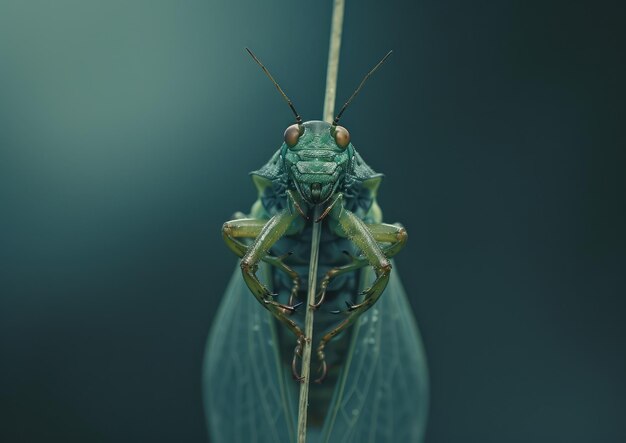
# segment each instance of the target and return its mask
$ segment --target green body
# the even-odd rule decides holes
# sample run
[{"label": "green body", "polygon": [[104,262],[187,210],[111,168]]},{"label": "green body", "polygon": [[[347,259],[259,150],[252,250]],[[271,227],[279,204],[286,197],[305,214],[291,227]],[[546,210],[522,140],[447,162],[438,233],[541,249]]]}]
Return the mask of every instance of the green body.
[{"label": "green body", "polygon": [[[207,406],[212,435],[219,441],[238,441],[224,422],[228,415],[216,398],[223,389],[221,369],[227,352],[238,353],[233,363],[241,364],[240,339],[249,334],[245,328],[263,330],[272,350],[247,349],[250,357],[248,370],[268,378],[257,382],[273,386],[281,395],[272,408],[280,419],[275,423],[269,418],[256,423],[272,429],[278,440],[293,440],[295,383],[288,380],[290,371],[297,379],[296,362],[303,339],[303,312],[296,310],[300,300],[304,301],[312,223],[322,223],[319,269],[321,277],[316,301],[315,332],[316,353],[319,364],[319,387],[312,388],[310,413],[311,437],[317,433],[323,441],[335,441],[336,433],[354,436],[342,441],[361,441],[365,434],[377,441],[394,433],[404,441],[420,441],[424,427],[427,388],[425,362],[418,333],[399,280],[394,276],[394,292],[387,291],[380,310],[369,311],[381,298],[393,274],[390,258],[404,246],[408,235],[401,225],[382,223],[382,214],[376,200],[376,193],[382,177],[365,164],[350,142],[340,146],[333,135],[334,128],[326,122],[312,121],[300,125],[297,143],[284,143],[267,164],[251,174],[260,196],[247,216],[224,223],[223,237],[230,249],[241,258],[240,278],[235,277],[225,296],[224,305],[214,326],[207,354]],[[361,411],[382,401],[404,406],[390,415],[394,418],[373,429],[359,429],[358,420],[372,421],[365,414],[343,423],[339,412],[353,401],[360,405],[348,412]],[[240,309],[248,309],[253,296],[274,318],[259,317],[251,325],[239,324],[231,302],[242,297],[242,281],[249,290],[245,303],[239,300]],[[363,387],[363,395],[358,395],[359,384],[347,392],[347,387],[369,370],[388,396],[380,400],[381,392],[370,391],[373,385]],[[246,416],[249,398],[231,404],[235,410]],[[269,397],[252,389],[261,409]],[[320,205],[321,219],[311,220],[315,205]],[[405,376],[410,387],[393,386]],[[349,327],[359,320],[360,325],[351,336]],[[388,351],[387,368],[379,356]],[[403,366],[403,359],[411,366],[398,372],[398,365]],[[415,423],[399,423],[412,416]],[[337,344],[335,349],[325,347],[331,341]],[[268,361],[259,371],[259,359]],[[386,327],[392,337],[382,337]],[[289,348],[294,350],[290,368]],[[252,318],[263,312],[257,308]]]}]

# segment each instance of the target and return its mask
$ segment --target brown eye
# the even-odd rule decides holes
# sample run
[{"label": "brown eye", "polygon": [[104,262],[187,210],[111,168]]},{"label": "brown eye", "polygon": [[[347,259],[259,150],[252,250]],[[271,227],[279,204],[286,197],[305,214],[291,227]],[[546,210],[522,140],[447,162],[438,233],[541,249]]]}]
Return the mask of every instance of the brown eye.
[{"label": "brown eye", "polygon": [[285,131],[284,136],[284,140],[286,144],[290,147],[295,146],[298,142],[301,132],[300,128],[298,124],[295,124],[288,127]]},{"label": "brown eye", "polygon": [[344,149],[349,145],[350,141],[350,135],[346,128],[337,125],[333,132],[333,136],[337,145],[341,148]]}]

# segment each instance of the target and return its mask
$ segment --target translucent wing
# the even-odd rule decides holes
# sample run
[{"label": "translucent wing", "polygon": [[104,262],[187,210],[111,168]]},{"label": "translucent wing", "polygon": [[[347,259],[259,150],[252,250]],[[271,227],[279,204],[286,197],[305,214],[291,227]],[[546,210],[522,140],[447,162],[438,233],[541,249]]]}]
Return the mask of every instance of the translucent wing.
[{"label": "translucent wing", "polygon": [[[394,267],[387,287],[379,301],[362,316],[354,327],[351,349],[337,384],[322,434],[322,441],[335,443],[358,442],[422,442],[427,416],[428,390],[428,377],[424,351],[414,317],[396,269]],[[363,281],[372,281],[372,272],[367,270]]]},{"label": "translucent wing", "polygon": [[[287,379],[279,358],[275,325],[269,313],[259,305],[247,288],[238,266],[230,281],[213,324],[207,344],[203,371],[204,399],[211,442],[288,442],[295,441],[295,415],[293,394],[287,387],[286,382],[293,384],[293,380]],[[269,271],[262,265],[258,272]]]}]

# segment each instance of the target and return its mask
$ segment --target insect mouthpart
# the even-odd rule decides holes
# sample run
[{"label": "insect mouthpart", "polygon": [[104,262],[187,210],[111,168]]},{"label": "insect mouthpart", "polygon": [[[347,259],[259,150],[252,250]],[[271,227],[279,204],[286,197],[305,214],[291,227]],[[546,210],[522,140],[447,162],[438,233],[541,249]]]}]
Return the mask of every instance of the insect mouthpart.
[{"label": "insect mouthpart", "polygon": [[327,174],[295,174],[294,183],[297,190],[304,200],[311,204],[315,205],[323,203],[329,199],[337,189],[341,181],[340,176],[340,171],[336,168],[334,172]]},{"label": "insect mouthpart", "polygon": [[322,187],[321,183],[314,183],[312,184],[311,185],[311,195],[314,202],[317,203],[321,202],[320,200]]}]

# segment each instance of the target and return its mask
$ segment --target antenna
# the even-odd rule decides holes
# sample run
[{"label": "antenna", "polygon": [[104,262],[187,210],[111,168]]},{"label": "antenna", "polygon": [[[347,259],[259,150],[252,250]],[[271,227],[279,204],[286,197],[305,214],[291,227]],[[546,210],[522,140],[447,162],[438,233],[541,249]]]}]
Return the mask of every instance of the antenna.
[{"label": "antenna", "polygon": [[297,125],[302,125],[302,119],[296,110],[288,96],[284,92],[279,85],[274,79],[270,73],[267,69],[249,48],[245,47],[246,50],[265,73],[273,83],[277,89],[283,97],[289,106],[295,116]]},{"label": "antenna", "polygon": [[346,109],[352,101],[360,91],[368,79],[386,60],[392,53],[394,51],[389,51],[378,63],[377,65],[368,72],[359,85],[334,119],[331,127],[336,127],[342,115]]}]

